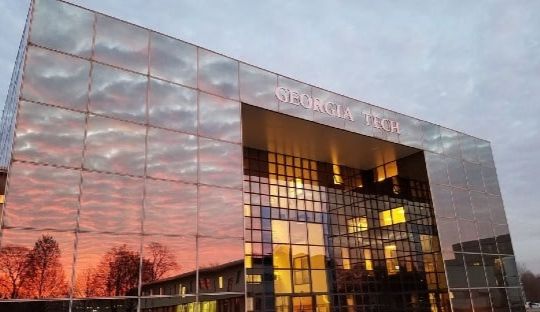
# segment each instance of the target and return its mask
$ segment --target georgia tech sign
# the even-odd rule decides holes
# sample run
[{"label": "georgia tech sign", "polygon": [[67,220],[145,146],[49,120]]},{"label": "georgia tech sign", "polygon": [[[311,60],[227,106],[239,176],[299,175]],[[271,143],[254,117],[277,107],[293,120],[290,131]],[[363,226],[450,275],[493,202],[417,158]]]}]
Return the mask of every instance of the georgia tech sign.
[{"label": "georgia tech sign", "polygon": [[[325,114],[338,118],[345,119],[353,122],[355,121],[349,107],[331,102],[322,102],[319,98],[315,98],[307,94],[302,93],[283,87],[277,87],[275,90],[275,95],[278,100],[285,103],[288,103]],[[380,118],[364,112],[362,114],[364,117],[366,125],[389,132],[399,134],[399,123],[393,120],[384,118]]]}]

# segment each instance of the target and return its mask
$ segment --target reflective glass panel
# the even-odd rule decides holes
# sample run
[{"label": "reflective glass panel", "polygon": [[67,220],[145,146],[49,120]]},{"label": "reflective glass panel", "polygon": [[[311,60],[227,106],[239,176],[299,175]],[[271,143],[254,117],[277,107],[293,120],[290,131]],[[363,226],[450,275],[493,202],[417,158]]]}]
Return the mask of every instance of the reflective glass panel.
[{"label": "reflective glass panel", "polygon": [[472,307],[470,297],[469,291],[467,290],[455,290],[451,291],[451,299],[452,303],[453,311],[460,312],[467,312],[472,311]]},{"label": "reflective glass panel", "polygon": [[[37,231],[27,231],[11,229],[4,229],[0,251],[0,282],[3,299],[33,299],[56,298],[69,298],[69,293],[71,286],[71,279],[73,256],[73,249],[75,237],[74,233],[69,233]],[[23,310],[14,309],[13,311],[28,311]],[[1,302],[0,307],[3,310]]]},{"label": "reflective glass panel", "polygon": [[107,174],[92,172],[83,172],[83,179],[79,228],[84,231],[119,232],[141,233],[142,204],[143,188],[144,184],[143,179]]},{"label": "reflective glass panel", "polygon": [[478,163],[477,145],[479,140],[473,137],[464,134],[460,136],[460,143],[462,154],[462,156],[464,160],[469,162]]},{"label": "reflective glass panel", "polygon": [[[470,220],[474,220],[474,215],[471,203],[470,195],[468,191],[456,188],[452,189],[452,195],[454,203],[454,207],[457,217],[464,219]],[[486,221],[488,220],[483,220]]]},{"label": "reflective glass panel", "polygon": [[459,241],[459,235],[455,235],[458,233],[458,229],[456,220],[452,219],[441,218],[437,218],[437,226],[439,237],[444,259],[454,259],[454,252],[462,250]]},{"label": "reflective glass panel", "polygon": [[145,74],[148,72],[148,55],[149,33],[147,30],[100,14],[97,14],[94,58],[99,61]]},{"label": "reflective glass panel", "polygon": [[461,242],[462,250],[466,252],[480,252],[480,248],[478,239],[478,235],[475,222],[467,220],[462,219],[458,219],[458,223],[460,231]]},{"label": "reflective glass panel", "polygon": [[477,149],[479,160],[482,165],[489,166],[494,166],[494,162],[491,147],[489,142],[481,140],[477,140]]},{"label": "reflective glass panel", "polygon": [[488,197],[485,193],[481,193],[472,191],[470,193],[471,202],[474,214],[477,221],[482,221],[484,222],[491,221],[490,208]]},{"label": "reflective glass panel", "polygon": [[[143,289],[145,283],[155,283],[161,280],[174,277],[180,274],[191,274],[194,278],[196,265],[196,240],[194,236],[174,237],[150,235],[143,238],[143,268],[142,266]],[[162,289],[161,295],[180,295],[181,288],[174,292],[168,290],[164,294]],[[189,287],[193,294],[195,288]],[[182,279],[177,282],[182,282]],[[185,293],[188,293],[187,288]],[[162,284],[159,286],[166,286]]]},{"label": "reflective glass panel", "polygon": [[146,131],[145,127],[134,124],[102,117],[90,115],[88,120],[86,146],[85,157],[84,164],[85,168],[103,171],[125,173],[135,175],[142,175],[144,172],[144,163],[145,139]]},{"label": "reflective glass panel", "polygon": [[467,177],[467,181],[469,188],[470,189],[479,191],[483,191],[485,190],[484,183],[482,177],[481,167],[480,165],[467,162],[464,162]]},{"label": "reflective glass panel", "polygon": [[92,72],[92,86],[90,94],[90,99],[89,110],[95,113],[126,120],[144,123],[146,119],[146,103],[147,81],[146,77],[111,67],[95,63]]},{"label": "reflective glass panel", "polygon": [[490,298],[489,294],[489,290],[487,288],[485,289],[479,289],[471,290],[471,297],[473,305],[474,311],[477,312],[490,312],[492,311]]},{"label": "reflective glass panel", "polygon": [[238,100],[239,97],[238,90],[239,65],[237,61],[204,49],[198,48],[198,87],[202,90],[217,95],[232,99]]},{"label": "reflective glass panel", "polygon": [[198,249],[199,269],[210,269],[219,265],[226,264],[238,261],[243,264],[244,254],[244,243],[242,238],[221,238],[200,237],[198,240]]},{"label": "reflective glass panel", "polygon": [[39,0],[34,3],[30,41],[38,45],[73,54],[86,58],[89,58],[91,54],[93,33],[94,15],[92,12],[59,1],[49,0]]},{"label": "reflective glass panel", "polygon": [[467,181],[463,164],[461,160],[459,160],[452,158],[446,158],[447,162],[448,172],[450,183],[451,185],[460,187],[465,188],[467,187]]},{"label": "reflective glass panel", "polygon": [[444,184],[449,185],[448,175],[445,158],[444,156],[432,153],[426,152],[424,154],[428,173],[429,177],[431,183],[440,184]]},{"label": "reflective glass panel", "polygon": [[154,178],[192,182],[197,182],[197,136],[153,128],[148,129],[147,168],[147,175]]},{"label": "reflective glass panel", "polygon": [[197,220],[197,189],[196,185],[148,179],[146,181],[146,188],[144,220],[144,233],[175,235],[192,235],[196,234]]},{"label": "reflective glass panel", "polygon": [[464,254],[465,262],[467,271],[467,275],[469,283],[469,287],[487,287],[486,278],[481,254]]},{"label": "reflective glass panel", "polygon": [[519,274],[516,263],[515,258],[512,256],[501,256],[501,260],[503,264],[504,277],[505,281],[505,286],[510,287],[516,287],[520,286]]},{"label": "reflective glass panel", "polygon": [[504,287],[504,280],[503,265],[502,258],[497,255],[483,255],[483,257],[488,286],[493,287]]},{"label": "reflective glass panel", "polygon": [[481,245],[481,249],[483,253],[497,253],[497,248],[494,234],[492,224],[489,222],[477,222],[477,226]]},{"label": "reflective glass panel", "polygon": [[432,196],[433,203],[435,212],[438,217],[443,217],[454,218],[456,215],[452,202],[452,195],[451,188],[437,185],[433,185],[431,188]]},{"label": "reflective glass panel", "polygon": [[242,199],[242,192],[238,190],[212,187],[206,186],[199,186],[198,234],[200,235],[218,237],[243,237],[243,221],[242,214],[243,210]]},{"label": "reflective glass panel", "polygon": [[192,87],[197,87],[197,48],[194,46],[167,36],[152,32],[151,34],[150,57],[150,75],[177,83]]},{"label": "reflective glass panel", "polygon": [[[313,109],[314,110],[313,115],[313,119],[315,122],[343,129],[345,126],[346,119],[341,118],[334,116],[329,115],[325,112],[324,105],[329,102],[340,105],[345,107],[347,100],[346,98],[337,94],[328,91],[313,87],[312,90],[312,94],[313,98],[318,98],[323,106],[320,107],[322,111]],[[362,120],[362,116],[356,116],[357,122]],[[308,105],[309,109],[312,109],[311,107]]]},{"label": "reflective glass panel", "polygon": [[450,260],[451,259],[445,260],[445,264],[446,272],[448,280],[448,284],[450,288],[468,288],[467,282],[467,278],[463,258],[463,254],[459,253],[455,253],[455,258]]},{"label": "reflective glass panel", "polygon": [[235,101],[229,100],[202,92],[199,92],[199,134],[203,136],[234,142],[241,142],[240,115],[240,103]]},{"label": "reflective glass panel", "polygon": [[503,288],[493,288],[491,289],[490,290],[490,294],[493,310],[494,311],[501,312],[505,312],[510,311],[509,308],[505,289]]},{"label": "reflective glass panel", "polygon": [[196,133],[197,129],[197,91],[170,83],[154,79],[150,79],[150,84],[148,110],[150,124],[160,127],[192,133]]},{"label": "reflective glass panel", "polygon": [[400,133],[399,138],[399,143],[404,145],[413,147],[422,148],[422,140],[423,134],[420,120],[407,116],[399,114],[396,114],[396,120],[399,124]]},{"label": "reflective glass panel", "polygon": [[457,158],[461,158],[461,152],[460,143],[459,139],[460,135],[459,133],[453,130],[441,127],[440,129],[441,139],[444,154]]},{"label": "reflective glass panel", "polygon": [[278,110],[277,99],[275,95],[275,91],[277,86],[277,75],[244,63],[240,63],[240,100],[245,103],[276,111]]},{"label": "reflective glass panel", "polygon": [[[75,268],[75,286],[73,294],[75,298],[102,297],[135,296],[138,294],[138,289],[140,265],[141,236],[133,235],[119,235],[84,233],[78,233],[77,258]],[[124,311],[132,311],[135,306],[130,301],[124,303]],[[78,304],[89,307],[99,306],[99,303],[85,302],[83,301]]]},{"label": "reflective glass panel", "polygon": [[486,195],[487,203],[488,206],[489,204],[489,209],[491,213],[491,217],[493,222],[499,224],[507,224],[507,220],[505,211],[504,210],[503,203],[501,197],[497,196]]},{"label": "reflective glass panel", "polygon": [[497,224],[493,224],[493,228],[495,233],[496,241],[499,253],[504,254],[513,254],[513,249],[511,241],[509,232],[508,225],[505,224],[501,225]]},{"label": "reflective glass panel", "polygon": [[238,187],[242,187],[242,150],[240,145],[217,141],[204,138],[199,138],[199,182],[201,183],[221,186]]},{"label": "reflective glass panel", "polygon": [[437,153],[442,153],[443,151],[442,142],[441,144],[440,126],[426,122],[424,122],[422,127],[423,131],[423,145],[424,149]]},{"label": "reflective glass panel", "polygon": [[15,144],[13,150],[13,158],[22,160],[74,167],[80,167],[82,160],[82,154],[85,124],[85,115],[80,113],[22,101],[19,105],[19,109],[16,133]]},{"label": "reflective glass panel", "polygon": [[31,46],[30,45],[26,58],[26,63],[21,97],[25,99],[64,107],[82,111],[86,111],[88,99],[89,74],[90,70],[90,62]]},{"label": "reflective glass panel", "polygon": [[491,167],[482,167],[481,170],[483,181],[485,185],[486,191],[487,192],[491,194],[495,194],[498,195],[500,194],[500,190],[499,186],[496,172],[495,168]]},{"label": "reflective glass panel", "polygon": [[79,171],[67,169],[33,165],[18,162],[14,162],[10,170],[10,179],[3,219],[4,226],[13,226],[37,228],[75,229],[77,216],[80,175]]}]

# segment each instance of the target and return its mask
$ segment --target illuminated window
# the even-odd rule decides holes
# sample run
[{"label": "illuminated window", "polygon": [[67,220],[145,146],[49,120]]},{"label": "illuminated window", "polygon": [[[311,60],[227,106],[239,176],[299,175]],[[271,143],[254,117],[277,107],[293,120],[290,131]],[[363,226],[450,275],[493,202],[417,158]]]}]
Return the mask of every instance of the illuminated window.
[{"label": "illuminated window", "polygon": [[396,161],[393,161],[383,165],[375,168],[374,172],[375,178],[376,181],[379,182],[391,177],[394,177],[398,175],[398,169]]},{"label": "illuminated window", "polygon": [[379,213],[379,217],[381,226],[387,226],[406,222],[405,212],[404,207],[398,207],[388,210],[382,211]]},{"label": "illuminated window", "polygon": [[258,284],[262,282],[262,275],[258,274],[248,274],[246,278],[247,283],[249,283]]},{"label": "illuminated window", "polygon": [[347,221],[348,229],[348,233],[350,234],[368,230],[368,222],[367,217],[355,217],[357,218],[352,218]]},{"label": "illuminated window", "polygon": [[224,288],[223,287],[223,276],[219,276],[218,279],[218,284],[220,289]]},{"label": "illuminated window", "polygon": [[397,250],[396,245],[387,245],[385,246],[384,247],[384,251],[386,262],[387,271],[389,275],[397,274],[398,273],[400,269],[399,264],[397,257]]},{"label": "illuminated window", "polygon": [[339,165],[333,165],[333,176],[334,184],[339,185],[343,184],[343,179],[341,175],[341,171]]},{"label": "illuminated window", "polygon": [[372,254],[370,249],[365,249],[363,250],[365,262],[365,267],[367,271],[372,271],[373,269]]}]

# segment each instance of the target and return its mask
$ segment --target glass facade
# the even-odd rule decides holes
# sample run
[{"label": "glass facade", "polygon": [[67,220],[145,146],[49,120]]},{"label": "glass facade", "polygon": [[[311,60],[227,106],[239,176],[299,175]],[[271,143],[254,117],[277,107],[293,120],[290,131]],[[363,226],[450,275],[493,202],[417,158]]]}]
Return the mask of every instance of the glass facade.
[{"label": "glass facade", "polygon": [[[0,311],[21,311],[473,311],[524,311],[520,285],[491,150],[488,142],[296,81],[147,29],[57,0],[32,0],[1,123],[0,172]],[[255,107],[310,124],[313,129],[338,129],[345,134],[380,144],[381,149],[357,147],[353,156],[371,165],[352,166],[318,155],[283,149],[267,129],[255,134],[271,142],[261,147],[248,140],[255,130],[246,125],[244,107]],[[314,150],[331,149],[330,138],[324,138]],[[276,90],[287,90],[287,99],[280,98]],[[398,157],[397,150],[408,152]]]}]

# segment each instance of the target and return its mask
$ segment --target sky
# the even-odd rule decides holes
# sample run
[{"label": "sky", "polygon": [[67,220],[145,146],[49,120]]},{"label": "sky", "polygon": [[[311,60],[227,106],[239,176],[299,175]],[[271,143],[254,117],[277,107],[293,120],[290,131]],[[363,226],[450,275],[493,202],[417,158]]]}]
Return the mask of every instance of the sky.
[{"label": "sky", "polygon": [[[454,129],[491,141],[508,218],[517,261],[536,273],[540,273],[540,196],[534,186],[540,170],[536,163],[540,156],[540,0],[421,1],[320,0],[288,1],[261,1],[239,0],[215,1],[164,0],[156,1],[137,0],[123,1],[93,0],[72,0],[78,4],[141,25],[263,68],[364,101]],[[27,10],[28,0],[0,0],[0,95],[5,98]]]}]

